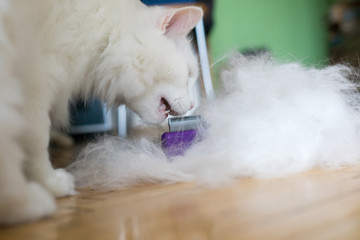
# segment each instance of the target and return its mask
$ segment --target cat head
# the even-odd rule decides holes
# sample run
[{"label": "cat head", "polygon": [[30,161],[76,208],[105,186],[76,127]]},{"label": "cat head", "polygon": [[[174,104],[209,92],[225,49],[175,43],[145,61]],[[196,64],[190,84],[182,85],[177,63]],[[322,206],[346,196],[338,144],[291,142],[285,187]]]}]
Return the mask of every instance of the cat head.
[{"label": "cat head", "polygon": [[194,88],[198,75],[198,61],[193,51],[191,40],[186,37],[202,17],[203,13],[200,7],[189,7],[174,9],[159,7],[143,7],[144,11],[140,11],[136,18],[124,27],[128,31],[113,35],[107,48],[102,63],[108,71],[102,71],[102,81],[100,85],[108,89],[103,94],[106,101],[112,103],[125,104],[142,118],[145,122],[156,124],[163,122],[169,115],[182,115],[194,107]]}]

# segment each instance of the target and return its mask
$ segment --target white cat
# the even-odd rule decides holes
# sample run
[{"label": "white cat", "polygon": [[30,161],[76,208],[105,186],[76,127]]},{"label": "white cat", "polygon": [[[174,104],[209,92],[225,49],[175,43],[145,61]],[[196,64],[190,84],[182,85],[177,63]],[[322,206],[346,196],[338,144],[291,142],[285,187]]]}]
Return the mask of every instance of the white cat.
[{"label": "white cat", "polygon": [[163,122],[169,114],[176,115],[184,114],[194,106],[193,87],[198,75],[198,64],[187,35],[202,17],[203,13],[201,9],[196,7],[188,7],[177,9],[158,7],[148,7],[136,0],[0,0],[0,223],[13,223],[33,220],[52,214],[56,209],[53,197],[65,196],[74,193],[73,177],[62,169],[54,170],[50,164],[47,150],[49,138],[49,129],[51,124],[57,127],[67,126],[68,120],[68,105],[72,97],[81,97],[85,99],[96,95],[109,104],[125,104],[141,116],[144,121],[155,124]]}]

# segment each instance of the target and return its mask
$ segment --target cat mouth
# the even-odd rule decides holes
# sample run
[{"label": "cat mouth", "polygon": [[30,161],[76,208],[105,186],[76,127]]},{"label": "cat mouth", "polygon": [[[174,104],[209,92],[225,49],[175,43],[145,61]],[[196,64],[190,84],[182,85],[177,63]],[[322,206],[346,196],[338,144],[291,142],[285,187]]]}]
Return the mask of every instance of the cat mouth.
[{"label": "cat mouth", "polygon": [[173,110],[172,110],[171,106],[167,100],[163,97],[162,97],[160,101],[160,111],[165,113],[166,115],[169,114],[173,116],[178,116],[181,115],[177,112]]}]

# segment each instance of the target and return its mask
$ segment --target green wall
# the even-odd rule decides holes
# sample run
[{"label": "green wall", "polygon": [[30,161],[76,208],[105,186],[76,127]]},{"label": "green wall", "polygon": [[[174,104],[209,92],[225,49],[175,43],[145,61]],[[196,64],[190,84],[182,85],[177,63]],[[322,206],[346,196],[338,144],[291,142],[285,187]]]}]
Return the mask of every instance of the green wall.
[{"label": "green wall", "polygon": [[328,0],[215,0],[214,15],[214,25],[210,37],[210,44],[212,61],[215,62],[231,49],[243,50],[249,48],[267,47],[279,61],[284,61],[293,60],[300,61],[308,65],[325,65],[327,57],[326,20]]}]

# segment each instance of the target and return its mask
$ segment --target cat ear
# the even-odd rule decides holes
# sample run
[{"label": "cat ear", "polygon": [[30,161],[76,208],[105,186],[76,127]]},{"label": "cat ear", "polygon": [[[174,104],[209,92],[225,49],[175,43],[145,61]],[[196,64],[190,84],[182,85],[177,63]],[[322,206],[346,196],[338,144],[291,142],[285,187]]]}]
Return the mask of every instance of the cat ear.
[{"label": "cat ear", "polygon": [[185,7],[183,8],[167,10],[160,18],[159,23],[159,28],[163,34],[176,37],[179,36],[186,36],[196,25],[203,17],[203,10],[199,7]]}]

